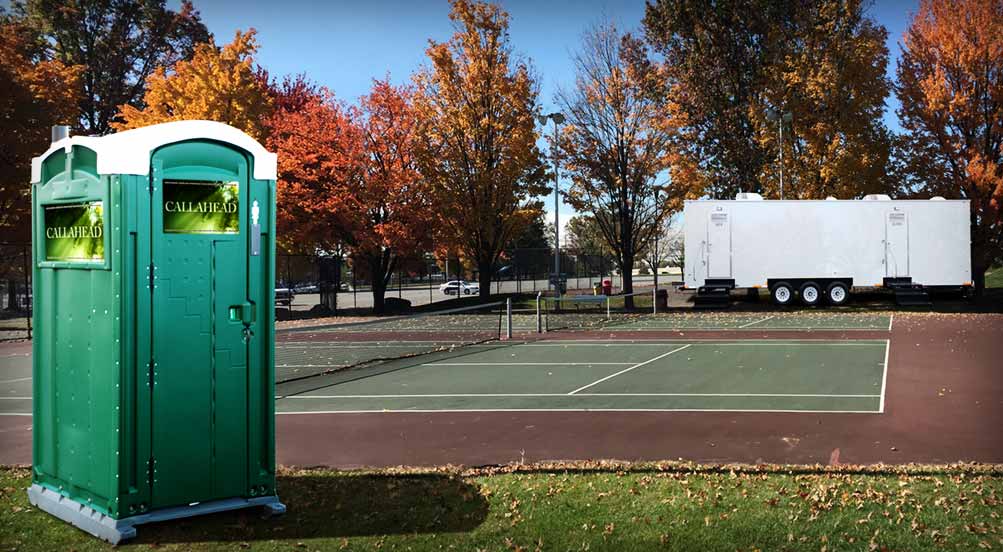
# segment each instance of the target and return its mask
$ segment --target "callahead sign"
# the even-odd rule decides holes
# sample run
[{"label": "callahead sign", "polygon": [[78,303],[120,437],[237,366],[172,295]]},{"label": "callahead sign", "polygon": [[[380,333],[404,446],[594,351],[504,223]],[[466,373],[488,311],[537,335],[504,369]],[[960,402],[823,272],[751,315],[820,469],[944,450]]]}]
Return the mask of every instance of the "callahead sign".
[{"label": "callahead sign", "polygon": [[239,186],[237,182],[199,181],[191,180],[165,180],[163,191],[163,231],[170,233],[214,233],[231,234],[239,232]]},{"label": "callahead sign", "polygon": [[103,205],[101,201],[54,205],[48,205],[44,207],[45,260],[50,261],[83,262],[104,261],[104,228]]}]

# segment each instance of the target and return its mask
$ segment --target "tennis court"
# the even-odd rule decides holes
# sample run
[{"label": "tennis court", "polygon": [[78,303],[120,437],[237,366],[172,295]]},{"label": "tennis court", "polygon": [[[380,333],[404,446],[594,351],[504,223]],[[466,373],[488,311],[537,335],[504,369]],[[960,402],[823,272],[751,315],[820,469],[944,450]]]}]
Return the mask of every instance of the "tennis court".
[{"label": "tennis court", "polygon": [[[318,376],[309,382],[309,387],[280,385],[278,412],[445,411],[486,410],[691,410],[840,412],[882,412],[888,340],[694,340],[610,341],[554,340],[477,345]],[[361,343],[342,343],[346,347],[365,346]],[[324,344],[327,351],[336,345]]]}]

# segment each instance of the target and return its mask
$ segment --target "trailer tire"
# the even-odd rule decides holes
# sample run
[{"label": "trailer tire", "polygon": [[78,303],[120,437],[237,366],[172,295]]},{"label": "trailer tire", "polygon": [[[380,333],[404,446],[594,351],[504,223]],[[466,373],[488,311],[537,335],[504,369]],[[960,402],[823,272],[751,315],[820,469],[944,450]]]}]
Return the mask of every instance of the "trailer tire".
[{"label": "trailer tire", "polygon": [[800,297],[803,304],[807,306],[814,306],[820,303],[822,293],[819,285],[815,282],[809,281],[801,285],[800,292]]},{"label": "trailer tire", "polygon": [[831,305],[838,306],[844,305],[849,300],[849,290],[846,284],[842,282],[832,282],[827,288],[826,294],[828,301]]},{"label": "trailer tire", "polygon": [[771,296],[775,304],[779,306],[787,306],[792,304],[794,295],[793,288],[788,282],[778,282],[771,287]]}]

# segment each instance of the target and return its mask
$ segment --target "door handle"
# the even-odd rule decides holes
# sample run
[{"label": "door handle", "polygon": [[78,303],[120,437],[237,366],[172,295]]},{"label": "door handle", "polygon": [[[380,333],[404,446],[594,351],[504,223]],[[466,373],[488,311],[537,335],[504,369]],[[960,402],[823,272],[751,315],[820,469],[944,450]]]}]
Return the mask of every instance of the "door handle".
[{"label": "door handle", "polygon": [[249,302],[244,302],[238,305],[233,305],[229,307],[229,317],[231,321],[239,321],[246,325],[250,325],[256,321],[256,304]]}]

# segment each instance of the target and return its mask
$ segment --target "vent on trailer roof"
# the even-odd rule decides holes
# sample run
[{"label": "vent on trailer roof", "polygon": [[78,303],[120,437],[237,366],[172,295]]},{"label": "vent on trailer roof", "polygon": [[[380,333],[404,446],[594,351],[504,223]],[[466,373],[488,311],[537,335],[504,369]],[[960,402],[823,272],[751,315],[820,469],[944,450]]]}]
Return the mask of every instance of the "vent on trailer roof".
[{"label": "vent on trailer roof", "polygon": [[751,192],[739,192],[734,199],[739,200],[756,200],[760,201],[764,199],[760,194]]},{"label": "vent on trailer roof", "polygon": [[886,201],[891,200],[890,196],[885,194],[867,194],[862,200],[869,201]]}]

